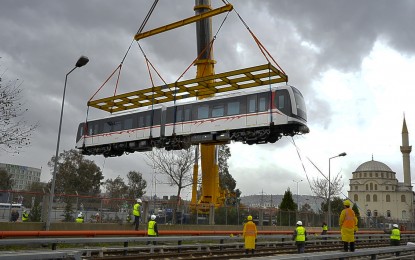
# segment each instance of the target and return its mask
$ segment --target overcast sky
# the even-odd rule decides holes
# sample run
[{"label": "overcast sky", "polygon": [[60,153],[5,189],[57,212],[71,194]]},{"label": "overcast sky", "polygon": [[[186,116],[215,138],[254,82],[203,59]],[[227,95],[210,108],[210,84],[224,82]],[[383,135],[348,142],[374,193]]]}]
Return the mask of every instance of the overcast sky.
[{"label": "overcast sky", "polygon": [[[230,171],[243,195],[260,194],[283,194],[287,187],[297,194],[296,181],[304,180],[299,185],[299,194],[311,194],[307,179],[322,178],[319,172],[308,162],[308,157],[327,175],[330,157],[346,151],[347,156],[330,160],[332,176],[341,171],[346,193],[352,172],[361,164],[373,158],[386,164],[396,173],[399,181],[403,182],[401,144],[402,121],[405,114],[408,127],[410,144],[415,145],[415,29],[415,1],[359,0],[339,1],[238,0],[232,3],[246,23],[289,76],[289,84],[297,87],[304,95],[308,111],[309,134],[294,137],[301,159],[290,138],[284,138],[275,144],[250,146],[239,143],[231,144]],[[76,70],[69,76],[66,95],[60,151],[74,148],[77,125],[86,119],[87,102],[121,62],[153,1],[135,0],[2,0],[0,11],[0,73],[9,80],[17,79],[21,82],[28,111],[25,117],[31,123],[38,123],[39,127],[33,135],[32,144],[17,155],[0,152],[0,162],[42,168],[42,181],[51,180],[51,169],[46,165],[55,153],[62,96],[65,77],[82,54],[88,56],[90,61],[86,66]],[[174,82],[197,56],[195,26],[194,24],[141,40],[140,44],[147,56],[168,83]],[[247,30],[236,14],[231,12],[217,35],[214,50],[216,63],[215,71],[219,73],[267,63]],[[141,171],[148,182],[147,194],[173,195],[174,191],[165,184],[152,185],[153,171],[145,164],[143,154],[136,153],[126,156],[105,159],[101,156],[86,157],[97,162],[106,178],[125,177],[129,170]],[[152,87],[143,56],[135,42],[124,62],[117,94]],[[186,18],[194,15],[194,0],[160,0],[144,31]],[[98,97],[112,96],[115,86],[114,77],[99,92]],[[224,13],[212,19],[214,35],[225,18]],[[102,112],[90,108],[88,119],[102,116]],[[184,78],[193,78],[196,72],[192,67]],[[219,7],[223,1],[213,0],[212,7]],[[413,152],[411,158],[413,173],[415,164]],[[183,197],[191,197],[190,191],[185,191]]]}]

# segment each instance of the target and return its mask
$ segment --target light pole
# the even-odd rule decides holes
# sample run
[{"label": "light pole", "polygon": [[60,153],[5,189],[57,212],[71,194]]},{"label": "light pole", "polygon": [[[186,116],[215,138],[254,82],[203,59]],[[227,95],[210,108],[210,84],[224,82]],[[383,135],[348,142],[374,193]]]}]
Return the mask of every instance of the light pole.
[{"label": "light pole", "polygon": [[50,194],[48,209],[47,217],[46,221],[46,225],[45,229],[48,231],[50,229],[51,217],[52,206],[54,197],[54,193],[56,178],[57,167],[59,150],[61,131],[63,114],[66,89],[68,75],[73,72],[76,68],[81,67],[85,65],[89,62],[89,59],[85,56],[81,56],[76,63],[75,67],[66,74],[64,88],[62,102],[60,117],[59,127],[58,134],[57,144],[55,157],[53,174],[52,178]]},{"label": "light pole", "polygon": [[301,182],[304,180],[295,181],[294,179],[293,182],[295,182],[297,185],[297,212],[299,209],[299,205],[298,202],[299,204],[298,198],[299,200],[299,182]]},{"label": "light pole", "polygon": [[346,156],[347,154],[344,152],[329,158],[329,166],[328,183],[329,181],[328,188],[328,227],[330,230],[331,226],[331,183],[330,166],[330,160],[334,158]]}]

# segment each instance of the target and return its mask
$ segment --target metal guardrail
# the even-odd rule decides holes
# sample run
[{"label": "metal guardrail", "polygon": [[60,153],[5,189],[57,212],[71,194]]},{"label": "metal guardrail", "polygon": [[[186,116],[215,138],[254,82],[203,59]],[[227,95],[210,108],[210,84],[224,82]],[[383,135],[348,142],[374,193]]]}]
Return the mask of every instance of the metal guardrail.
[{"label": "metal guardrail", "polygon": [[[12,255],[5,252],[0,253],[0,260],[8,259],[49,259],[49,253],[55,252],[62,256],[62,259],[69,258],[79,259],[83,255],[90,255],[95,252],[102,256],[104,252],[119,251],[124,251],[124,254],[132,250],[142,250],[151,253],[155,250],[159,251],[177,249],[178,252],[186,248],[192,248],[200,251],[204,250],[209,251],[211,247],[230,248],[242,248],[244,244],[242,236],[166,236],[164,237],[105,237],[83,238],[38,238],[0,239],[0,246],[29,245],[50,245],[53,251],[36,251],[29,254],[32,258],[25,258],[27,255],[27,251],[15,252]],[[257,244],[267,247],[275,247],[283,245],[293,245],[292,235],[259,235]],[[336,234],[335,235],[317,236],[309,236],[306,244],[317,245],[323,243],[340,243],[340,236]],[[57,246],[63,244],[74,244],[91,245],[100,243],[113,244],[121,244],[124,246],[85,248],[73,248],[68,251],[61,250],[57,250]],[[389,235],[385,234],[362,234],[356,236],[356,242],[363,241],[371,241],[375,242],[384,241],[389,241]],[[133,243],[146,243],[152,241],[170,243],[170,245],[130,246]],[[406,234],[402,236],[402,242],[413,241],[415,238],[415,234]],[[332,258],[324,258],[327,256],[314,254],[313,257],[324,257],[322,258],[300,258],[304,256],[297,259],[334,259]],[[390,252],[395,252],[393,248],[388,247],[384,249],[393,250]],[[379,251],[367,251],[371,254]],[[52,258],[60,259],[59,257],[53,256]],[[415,246],[413,246],[413,251],[415,251]],[[288,258],[292,260],[298,258]],[[347,252],[341,252],[343,255]],[[412,246],[411,248],[406,250],[412,250]],[[34,257],[39,255],[39,258]],[[18,256],[22,258],[15,258]]]}]

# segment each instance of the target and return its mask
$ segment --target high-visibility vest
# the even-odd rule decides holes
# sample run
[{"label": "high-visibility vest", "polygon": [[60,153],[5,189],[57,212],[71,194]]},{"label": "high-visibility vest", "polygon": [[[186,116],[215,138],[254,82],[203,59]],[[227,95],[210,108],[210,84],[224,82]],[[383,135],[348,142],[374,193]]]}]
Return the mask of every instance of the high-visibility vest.
[{"label": "high-visibility vest", "polygon": [[305,233],[306,231],[304,227],[302,226],[298,226],[296,229],[297,234],[295,240],[295,241],[300,242],[305,242]]},{"label": "high-visibility vest", "polygon": [[256,227],[255,223],[251,222],[253,221],[247,221],[249,222],[245,223],[244,228],[244,236],[252,236],[256,237]]},{"label": "high-visibility vest", "polygon": [[138,203],[136,203],[133,208],[133,215],[136,216],[140,216],[140,204]]},{"label": "high-visibility vest", "polygon": [[77,217],[79,218],[76,218],[75,222],[76,220],[76,223],[83,223],[84,221],[85,220],[81,217]]},{"label": "high-visibility vest", "polygon": [[390,239],[396,240],[400,240],[400,230],[397,228],[395,228],[391,230],[391,234]]},{"label": "high-visibility vest", "polygon": [[327,225],[323,225],[323,231],[328,231],[328,226]]},{"label": "high-visibility vest", "polygon": [[347,228],[355,228],[355,215],[354,211],[350,208],[346,208],[345,211],[345,216],[344,221],[342,225],[342,227]]},{"label": "high-visibility vest", "polygon": [[22,216],[22,221],[24,222],[28,221],[29,217],[29,214],[27,213],[23,213]]},{"label": "high-visibility vest", "polygon": [[154,229],[154,227],[156,223],[156,221],[152,220],[150,220],[148,224],[148,230],[147,232],[149,236],[156,236],[157,234]]}]

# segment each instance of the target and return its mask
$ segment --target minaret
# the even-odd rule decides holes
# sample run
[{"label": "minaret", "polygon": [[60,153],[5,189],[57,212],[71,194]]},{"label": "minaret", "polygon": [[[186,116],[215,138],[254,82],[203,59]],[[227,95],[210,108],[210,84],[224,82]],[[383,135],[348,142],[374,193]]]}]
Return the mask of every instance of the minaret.
[{"label": "minaret", "polygon": [[412,148],[409,144],[408,132],[405,117],[404,118],[403,122],[402,135],[402,146],[400,146],[400,149],[402,153],[403,157],[403,166],[404,182],[405,186],[411,186],[411,182],[410,163],[410,153]]}]

